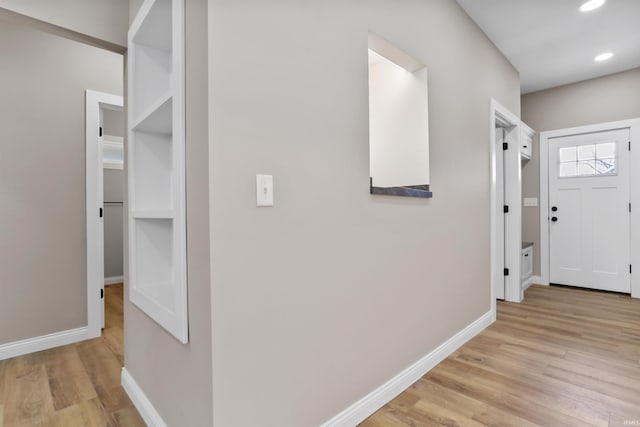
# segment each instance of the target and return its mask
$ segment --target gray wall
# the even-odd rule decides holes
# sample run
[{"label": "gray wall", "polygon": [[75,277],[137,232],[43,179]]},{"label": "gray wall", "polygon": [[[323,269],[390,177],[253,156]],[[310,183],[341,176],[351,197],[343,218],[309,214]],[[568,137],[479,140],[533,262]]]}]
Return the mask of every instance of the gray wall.
[{"label": "gray wall", "polygon": [[103,131],[104,135],[108,135],[120,137],[124,137],[125,132],[124,113],[123,111],[119,111],[106,109],[103,109],[102,112],[103,116],[102,119],[102,123]]},{"label": "gray wall", "polygon": [[[516,114],[520,114],[520,76],[453,0],[346,1],[342,0],[308,1],[209,0],[211,174],[214,419],[216,426],[310,426],[322,423],[400,372],[490,310],[490,144],[489,104],[492,96]],[[367,30],[375,32],[426,64],[429,70],[430,158],[433,200],[369,195]],[[255,174],[274,174],[275,207],[255,208]]]},{"label": "gray wall", "polygon": [[[524,95],[521,99],[523,121],[538,132],[640,117],[640,68],[582,82]],[[534,267],[534,274],[540,275],[540,241],[539,208],[523,207],[523,240],[535,242]],[[522,172],[522,197],[539,197],[539,144],[535,143],[533,159],[526,164]]]},{"label": "gray wall", "polygon": [[[208,189],[207,53],[207,0],[186,0],[186,113],[187,209],[187,226],[189,326],[189,344],[183,345],[127,300],[125,307],[125,365],[169,426],[192,427],[203,427],[212,425],[211,338],[211,326]],[[132,15],[138,9],[132,8]]]},{"label": "gray wall", "polygon": [[0,0],[0,7],[44,22],[124,47],[127,45],[127,32],[128,28],[127,21],[129,4],[129,0]]},{"label": "gray wall", "polygon": [[7,22],[0,22],[0,125],[0,223],[2,227],[0,242],[0,269],[2,276],[0,287],[0,344],[80,327],[87,325],[86,291],[85,151],[84,131],[85,88],[122,95],[122,56]]},{"label": "gray wall", "polygon": [[123,207],[124,195],[124,174],[122,170],[104,169],[103,179],[104,195],[104,278],[110,278],[123,276],[123,244],[124,231],[123,227],[124,219],[124,211]]},{"label": "gray wall", "polygon": [[136,15],[138,11],[142,5],[144,1],[145,0],[129,0],[129,24],[131,24],[135,18]]}]

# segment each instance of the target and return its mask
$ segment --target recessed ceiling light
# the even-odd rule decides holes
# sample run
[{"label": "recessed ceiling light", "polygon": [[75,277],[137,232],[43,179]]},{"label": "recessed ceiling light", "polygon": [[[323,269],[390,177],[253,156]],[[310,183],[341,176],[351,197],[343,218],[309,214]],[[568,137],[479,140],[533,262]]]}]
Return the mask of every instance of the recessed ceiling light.
[{"label": "recessed ceiling light", "polygon": [[591,11],[596,9],[600,7],[604,4],[606,0],[590,0],[586,2],[580,7],[580,11],[585,12]]},{"label": "recessed ceiling light", "polygon": [[598,62],[607,60],[613,57],[613,53],[609,52],[608,52],[597,55],[594,59],[595,61],[599,61]]}]

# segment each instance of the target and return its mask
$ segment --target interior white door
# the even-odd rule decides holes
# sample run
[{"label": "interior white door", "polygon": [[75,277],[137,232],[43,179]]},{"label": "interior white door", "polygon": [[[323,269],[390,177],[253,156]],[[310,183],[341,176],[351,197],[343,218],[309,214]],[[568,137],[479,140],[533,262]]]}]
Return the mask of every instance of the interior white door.
[{"label": "interior white door", "polygon": [[505,200],[504,193],[504,158],[503,141],[504,137],[502,128],[496,128],[496,139],[495,143],[496,163],[496,210],[498,213],[497,217],[496,230],[497,255],[496,259],[497,265],[495,266],[499,274],[500,279],[494,283],[494,294],[496,299],[505,299],[505,277],[502,273],[506,265],[505,252],[506,239],[505,226],[505,216],[502,214]]},{"label": "interior white door", "polygon": [[549,205],[550,283],[629,293],[630,289],[630,269],[629,158],[628,144],[630,133],[629,128],[554,138],[549,140]]}]

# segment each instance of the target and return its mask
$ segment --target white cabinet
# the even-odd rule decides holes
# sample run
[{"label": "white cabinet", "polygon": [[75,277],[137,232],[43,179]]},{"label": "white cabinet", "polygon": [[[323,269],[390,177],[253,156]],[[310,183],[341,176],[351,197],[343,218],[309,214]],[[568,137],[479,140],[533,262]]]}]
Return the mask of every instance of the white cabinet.
[{"label": "white cabinet", "polygon": [[131,26],[129,33],[128,88],[128,171],[129,281],[129,297],[132,302],[183,343],[188,342],[186,251],[185,173],[184,42],[184,0],[145,0]]},{"label": "white cabinet", "polygon": [[521,278],[521,282],[523,283],[532,276],[533,272],[533,244],[523,244],[523,247],[521,251],[521,260],[520,264]]},{"label": "white cabinet", "polygon": [[535,133],[536,132],[521,121],[520,132],[520,151],[522,158],[527,159],[531,159],[533,151],[533,144]]}]

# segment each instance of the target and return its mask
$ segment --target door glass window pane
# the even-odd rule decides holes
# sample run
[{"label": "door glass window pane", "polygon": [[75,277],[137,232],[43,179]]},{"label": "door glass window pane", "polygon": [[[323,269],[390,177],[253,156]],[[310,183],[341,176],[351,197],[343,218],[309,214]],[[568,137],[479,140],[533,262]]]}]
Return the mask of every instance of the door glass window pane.
[{"label": "door glass window pane", "polygon": [[609,159],[596,159],[596,173],[600,175],[605,174],[611,175],[617,173],[616,168],[616,158],[611,158]]},{"label": "door glass window pane", "polygon": [[617,172],[617,142],[609,142],[607,143],[580,145],[576,146],[559,148],[559,177],[582,177],[610,175],[615,175]]},{"label": "door glass window pane", "polygon": [[615,141],[610,143],[602,143],[596,145],[596,157],[600,159],[610,159],[616,157],[616,145]]},{"label": "door glass window pane", "polygon": [[564,162],[560,163],[559,176],[560,177],[572,177],[577,175],[577,162],[573,161],[574,162]]},{"label": "door glass window pane", "polygon": [[565,147],[559,149],[559,156],[560,162],[565,162],[574,161],[574,163],[577,159],[577,152],[576,147]]},{"label": "door glass window pane", "polygon": [[578,174],[579,176],[583,176],[594,175],[596,170],[595,165],[595,160],[580,160],[582,161],[578,161]]},{"label": "door glass window pane", "polygon": [[590,160],[595,159],[596,155],[595,154],[595,145],[582,145],[577,147],[577,150],[578,160]]}]

